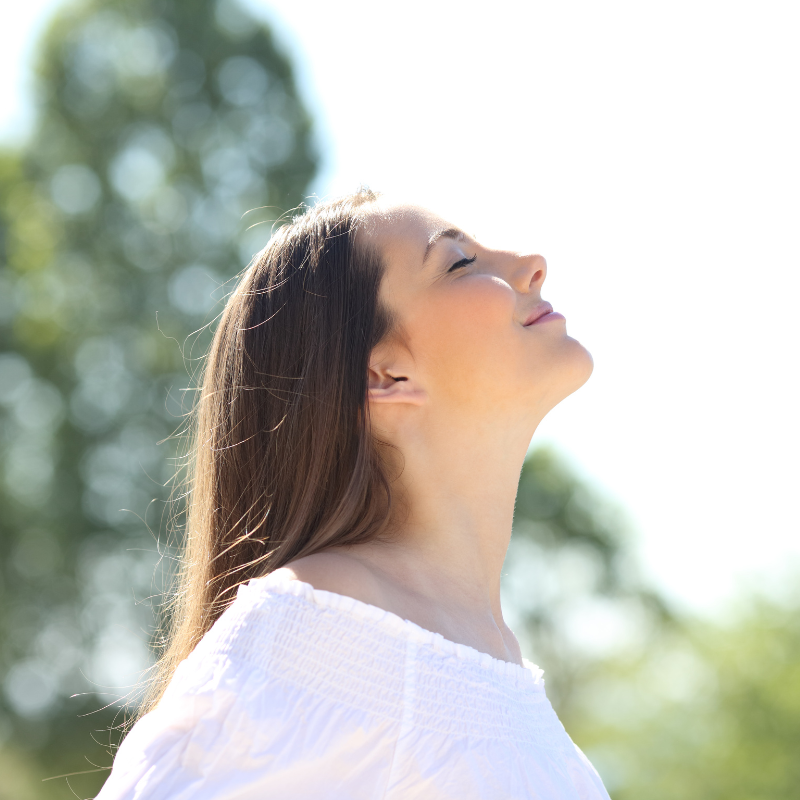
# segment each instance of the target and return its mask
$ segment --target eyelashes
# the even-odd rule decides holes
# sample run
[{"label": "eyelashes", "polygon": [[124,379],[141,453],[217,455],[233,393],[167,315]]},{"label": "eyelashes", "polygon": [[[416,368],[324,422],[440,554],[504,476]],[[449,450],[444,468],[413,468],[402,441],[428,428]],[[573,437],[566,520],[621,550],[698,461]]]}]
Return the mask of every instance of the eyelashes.
[{"label": "eyelashes", "polygon": [[467,266],[473,263],[477,258],[477,253],[473,257],[469,258],[465,258],[460,260],[455,263],[448,269],[448,273]]}]

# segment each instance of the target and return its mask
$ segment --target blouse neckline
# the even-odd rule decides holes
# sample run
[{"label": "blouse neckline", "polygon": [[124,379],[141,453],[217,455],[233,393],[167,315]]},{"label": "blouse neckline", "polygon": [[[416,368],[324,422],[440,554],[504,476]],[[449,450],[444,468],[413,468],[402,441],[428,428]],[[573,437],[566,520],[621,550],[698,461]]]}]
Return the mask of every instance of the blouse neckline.
[{"label": "blouse neckline", "polygon": [[444,656],[452,656],[464,661],[473,663],[484,669],[513,682],[543,686],[543,670],[523,657],[523,666],[491,656],[470,646],[455,642],[446,638],[441,634],[426,629],[394,613],[349,596],[315,588],[310,584],[276,572],[260,578],[251,579],[247,584],[240,587],[239,592],[282,594],[301,598],[320,607],[376,624],[386,632],[397,637],[406,639]]}]

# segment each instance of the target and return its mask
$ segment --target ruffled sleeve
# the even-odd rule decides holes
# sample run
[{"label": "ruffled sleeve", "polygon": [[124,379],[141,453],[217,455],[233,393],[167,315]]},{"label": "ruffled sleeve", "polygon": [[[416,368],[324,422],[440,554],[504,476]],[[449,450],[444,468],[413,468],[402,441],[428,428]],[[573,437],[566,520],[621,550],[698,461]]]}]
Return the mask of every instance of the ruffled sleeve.
[{"label": "ruffled sleeve", "polygon": [[386,714],[370,712],[359,703],[343,703],[306,679],[306,672],[324,673],[324,664],[305,660],[282,645],[288,641],[303,645],[302,621],[283,597],[268,597],[256,607],[246,602],[236,602],[177,670],[160,705],[137,722],[118,750],[112,772],[96,800],[241,800],[291,797],[295,800],[318,798],[375,798],[384,794],[398,723]]}]

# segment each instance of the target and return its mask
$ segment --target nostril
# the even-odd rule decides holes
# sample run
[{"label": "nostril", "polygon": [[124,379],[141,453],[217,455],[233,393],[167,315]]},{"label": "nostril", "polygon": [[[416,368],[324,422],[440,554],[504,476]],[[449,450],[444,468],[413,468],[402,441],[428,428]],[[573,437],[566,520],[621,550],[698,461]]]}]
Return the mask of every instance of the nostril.
[{"label": "nostril", "polygon": [[524,256],[526,272],[529,278],[528,291],[533,287],[541,285],[545,280],[547,272],[547,265],[544,257],[539,254],[531,254]]}]

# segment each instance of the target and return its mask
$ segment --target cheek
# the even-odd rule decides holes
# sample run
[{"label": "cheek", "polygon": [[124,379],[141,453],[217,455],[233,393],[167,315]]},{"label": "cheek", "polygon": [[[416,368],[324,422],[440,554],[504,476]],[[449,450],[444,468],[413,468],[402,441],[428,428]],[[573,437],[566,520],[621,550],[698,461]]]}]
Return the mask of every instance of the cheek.
[{"label": "cheek", "polygon": [[509,362],[515,355],[516,322],[515,317],[516,294],[508,284],[492,276],[470,276],[452,282],[429,294],[416,305],[408,327],[411,349],[418,359],[428,378],[447,387],[449,391],[475,391],[476,383],[495,382],[503,375],[508,375]]}]

